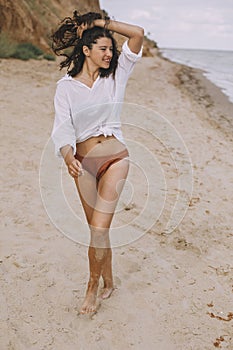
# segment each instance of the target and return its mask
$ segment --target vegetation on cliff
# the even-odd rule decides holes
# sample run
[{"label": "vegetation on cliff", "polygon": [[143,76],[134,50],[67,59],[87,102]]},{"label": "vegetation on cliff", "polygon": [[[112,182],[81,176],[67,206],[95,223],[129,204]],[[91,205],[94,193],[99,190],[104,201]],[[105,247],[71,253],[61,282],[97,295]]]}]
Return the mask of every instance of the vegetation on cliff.
[{"label": "vegetation on cliff", "polygon": [[0,57],[3,58],[15,58],[23,60],[34,59],[39,59],[43,58],[49,60],[55,60],[55,56],[51,54],[47,53],[46,53],[41,49],[35,45],[29,42],[26,42],[18,43],[11,39],[7,34],[3,32],[4,33],[0,33]]}]

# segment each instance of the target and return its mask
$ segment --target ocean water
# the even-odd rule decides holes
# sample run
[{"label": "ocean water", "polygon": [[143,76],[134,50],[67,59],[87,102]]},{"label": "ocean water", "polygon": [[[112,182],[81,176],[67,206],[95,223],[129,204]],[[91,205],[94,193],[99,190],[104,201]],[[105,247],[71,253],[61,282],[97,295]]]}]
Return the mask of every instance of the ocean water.
[{"label": "ocean water", "polygon": [[194,68],[198,68],[204,71],[204,75],[212,82],[222,90],[224,94],[228,96],[229,100],[233,103],[233,51],[212,50],[192,49],[169,49],[160,49],[163,56],[175,62],[187,65]]}]

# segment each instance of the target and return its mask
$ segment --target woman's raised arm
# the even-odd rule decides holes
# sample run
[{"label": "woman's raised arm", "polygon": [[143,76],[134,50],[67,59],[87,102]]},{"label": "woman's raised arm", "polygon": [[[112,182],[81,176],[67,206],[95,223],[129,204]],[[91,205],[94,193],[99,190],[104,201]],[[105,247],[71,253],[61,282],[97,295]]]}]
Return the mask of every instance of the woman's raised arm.
[{"label": "woman's raised arm", "polygon": [[107,23],[107,29],[125,36],[129,38],[128,45],[131,51],[137,54],[138,54],[141,49],[143,41],[144,34],[144,30],[143,28],[139,26],[113,20],[110,20],[106,21],[103,19],[98,19],[94,21],[94,26],[105,27]]}]

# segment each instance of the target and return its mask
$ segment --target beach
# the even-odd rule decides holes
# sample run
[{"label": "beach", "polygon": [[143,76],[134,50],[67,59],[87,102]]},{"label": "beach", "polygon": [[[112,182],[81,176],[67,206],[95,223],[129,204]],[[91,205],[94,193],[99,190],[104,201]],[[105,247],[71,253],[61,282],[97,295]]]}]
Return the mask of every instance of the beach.
[{"label": "beach", "polygon": [[[138,236],[127,244],[121,244],[113,249],[113,266],[115,289],[110,299],[103,301],[95,315],[78,315],[85,292],[88,274],[87,246],[70,239],[58,230],[48,216],[41,198],[41,185],[39,177],[43,152],[50,137],[54,117],[53,100],[57,80],[66,72],[59,72],[57,63],[44,60],[25,61],[0,59],[0,89],[2,138],[1,147],[2,183],[0,257],[1,288],[0,299],[0,348],[4,350],[44,350],[107,349],[209,350],[217,348],[233,349],[233,265],[232,166],[233,154],[232,117],[233,106],[218,88],[204,78],[200,71],[173,63],[158,56],[141,58],[129,80],[126,95],[126,108],[123,117],[125,138],[129,140],[132,156],[139,164],[139,170],[133,167],[131,176],[135,198],[127,204],[122,202],[123,209],[114,222],[116,228],[128,222],[127,229],[137,231]],[[139,215],[145,187],[140,176],[140,166],[144,164],[146,169],[145,157],[151,160],[155,186],[150,205],[145,211],[145,215]],[[64,174],[66,193],[74,210],[80,206],[70,177]],[[171,233],[167,224],[175,212],[174,229]],[[56,169],[49,169],[49,177],[55,176]],[[61,211],[62,221],[67,219]],[[172,210],[177,202],[177,211]],[[149,224],[147,228],[143,216]],[[137,218],[137,225],[132,221]]]}]

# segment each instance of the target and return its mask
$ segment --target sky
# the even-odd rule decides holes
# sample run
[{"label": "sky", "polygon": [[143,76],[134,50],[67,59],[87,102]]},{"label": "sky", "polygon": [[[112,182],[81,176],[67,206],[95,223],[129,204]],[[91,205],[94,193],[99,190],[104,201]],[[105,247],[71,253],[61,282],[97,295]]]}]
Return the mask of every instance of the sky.
[{"label": "sky", "polygon": [[203,49],[226,50],[233,50],[233,0],[100,0],[100,7],[108,12],[109,16],[117,20],[139,25],[143,27],[146,35],[153,40],[155,40],[160,48],[182,48]]}]

